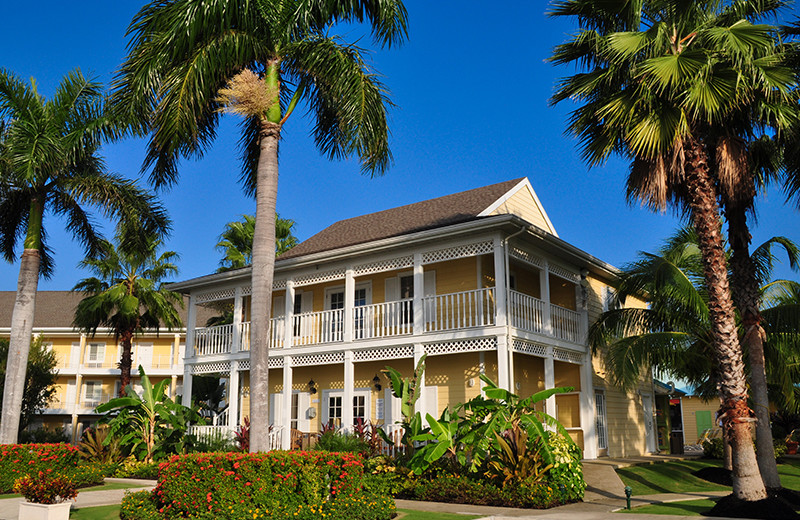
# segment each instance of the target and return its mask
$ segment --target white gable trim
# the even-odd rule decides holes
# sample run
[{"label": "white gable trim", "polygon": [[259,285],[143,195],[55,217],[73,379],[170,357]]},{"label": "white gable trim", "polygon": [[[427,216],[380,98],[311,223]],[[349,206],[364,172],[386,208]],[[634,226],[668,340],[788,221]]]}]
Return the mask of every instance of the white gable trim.
[{"label": "white gable trim", "polygon": [[542,213],[543,217],[549,228],[547,231],[558,238],[558,235],[553,225],[539,199],[528,178],[526,177],[488,207],[478,214],[479,217],[491,215],[494,211],[516,194],[520,190],[527,186],[533,198],[536,205]]}]

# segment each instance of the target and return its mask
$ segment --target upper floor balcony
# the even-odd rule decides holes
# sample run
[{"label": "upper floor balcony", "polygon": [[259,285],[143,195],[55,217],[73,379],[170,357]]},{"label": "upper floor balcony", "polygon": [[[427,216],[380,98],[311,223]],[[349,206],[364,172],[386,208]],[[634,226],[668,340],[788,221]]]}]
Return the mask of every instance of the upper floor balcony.
[{"label": "upper floor balcony", "polygon": [[[509,323],[516,330],[551,337],[571,343],[582,344],[584,333],[580,313],[515,290],[509,290],[507,319],[500,320],[495,286],[475,290],[463,291],[423,297],[418,301],[421,306],[421,325],[415,326],[415,301],[412,297],[395,301],[353,306],[351,313],[342,308],[275,317],[270,320],[270,349],[341,343],[348,339],[353,342],[405,336],[420,336],[459,330],[467,330],[496,325],[501,322]],[[196,328],[194,332],[194,350],[196,356],[210,356],[250,350],[250,321]]]}]

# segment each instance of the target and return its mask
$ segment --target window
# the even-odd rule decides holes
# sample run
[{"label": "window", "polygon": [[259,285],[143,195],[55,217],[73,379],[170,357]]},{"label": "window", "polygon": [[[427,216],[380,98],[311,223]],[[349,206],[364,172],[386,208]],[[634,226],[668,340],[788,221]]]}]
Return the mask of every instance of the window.
[{"label": "window", "polygon": [[[413,276],[402,276],[400,279],[400,300],[413,299],[414,293],[414,289]],[[401,323],[404,325],[413,323],[414,316],[413,305],[413,300],[402,306],[401,311]]]},{"label": "window", "polygon": [[603,311],[605,312],[613,310],[619,310],[621,307],[620,301],[618,300],[616,291],[614,288],[605,286],[603,292]]},{"label": "window", "polygon": [[335,426],[341,426],[342,414],[342,403],[343,397],[340,395],[330,395],[328,402],[328,424]]},{"label": "window", "polygon": [[86,365],[89,367],[100,367],[104,364],[105,350],[105,343],[89,343],[86,348]]},{"label": "window", "polygon": [[85,381],[83,388],[84,397],[83,401],[88,406],[97,406],[102,401],[102,381]]},{"label": "window", "polygon": [[599,449],[603,450],[608,448],[606,426],[606,409],[605,396],[602,391],[595,391],[596,417],[596,429],[598,448]]},{"label": "window", "polygon": [[291,399],[291,426],[290,424],[291,429],[299,429],[298,426],[299,399],[299,394],[293,392]]},{"label": "window", "polygon": [[[343,415],[344,397],[343,392],[339,390],[333,391],[325,390],[323,393],[323,403],[328,404],[323,411],[323,424],[327,424],[337,427],[342,426]],[[353,424],[364,423],[368,422],[371,416],[370,407],[371,390],[365,389],[359,389],[354,391],[352,403],[353,417]]]},{"label": "window", "polygon": [[353,398],[353,412],[354,424],[365,423],[367,419],[366,414],[366,396],[362,395],[355,395]]}]

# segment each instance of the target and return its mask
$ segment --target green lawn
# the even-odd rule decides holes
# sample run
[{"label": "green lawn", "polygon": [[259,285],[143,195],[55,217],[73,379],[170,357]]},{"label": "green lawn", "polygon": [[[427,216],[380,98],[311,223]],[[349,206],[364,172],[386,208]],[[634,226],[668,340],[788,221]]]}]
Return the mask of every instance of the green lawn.
[{"label": "green lawn", "polygon": [[[84,488],[77,489],[79,493],[87,491],[113,490],[118,489],[128,489],[130,488],[143,487],[139,485],[121,482],[111,482],[100,485]],[[22,495],[16,494],[0,494],[0,499],[17,498]]]},{"label": "green lawn", "polygon": [[[659,463],[618,469],[617,472],[624,483],[633,489],[632,495],[647,495],[665,493],[674,493],[716,491],[728,491],[731,487],[721,486],[695,477],[691,473],[702,468],[711,466],[722,467],[722,461],[706,460],[686,460],[677,462]],[[800,490],[800,461],[792,461],[778,466],[783,486],[790,489]]]},{"label": "green lawn", "polygon": [[481,518],[483,517],[480,515],[453,514],[447,513],[436,513],[419,511],[403,509],[399,509],[398,512],[404,514],[401,520],[465,520]]},{"label": "green lawn", "polygon": [[703,499],[696,500],[676,502],[636,507],[629,510],[622,510],[621,513],[650,514],[661,514],[685,516],[701,516],[703,512],[710,510],[715,504],[714,500]]}]

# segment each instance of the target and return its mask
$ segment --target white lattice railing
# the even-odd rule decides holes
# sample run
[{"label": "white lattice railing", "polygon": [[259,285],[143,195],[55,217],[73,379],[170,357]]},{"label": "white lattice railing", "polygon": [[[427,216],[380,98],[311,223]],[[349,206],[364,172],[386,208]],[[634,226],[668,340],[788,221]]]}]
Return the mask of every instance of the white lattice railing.
[{"label": "white lattice railing", "polygon": [[354,312],[354,322],[353,333],[354,339],[368,339],[409,334],[413,333],[413,299],[408,299],[355,307]]},{"label": "white lattice railing", "polygon": [[234,434],[233,430],[224,425],[219,426],[209,425],[191,425],[188,430],[188,433],[196,437],[199,441],[210,442],[226,439],[232,439]]},{"label": "white lattice railing", "polygon": [[511,322],[512,326],[531,332],[544,333],[543,311],[545,303],[540,299],[515,291],[510,291],[511,309]]},{"label": "white lattice railing", "polygon": [[231,352],[231,348],[233,335],[233,324],[225,324],[209,327],[199,328],[195,329],[195,348],[198,355],[209,355],[222,354]]},{"label": "white lattice railing", "polygon": [[558,338],[575,343],[581,343],[580,313],[552,304],[550,306],[552,327],[553,335]]},{"label": "white lattice railing", "polygon": [[324,311],[300,314],[293,317],[293,331],[292,346],[307,345],[342,341],[343,337],[343,328],[344,310],[342,309]]},{"label": "white lattice railing", "polygon": [[278,427],[273,426],[270,429],[268,436],[268,450],[280,450],[281,446],[283,427],[278,426]]},{"label": "white lattice railing", "polygon": [[494,287],[422,298],[423,303],[426,327],[427,332],[484,326],[495,324],[495,292]]}]

